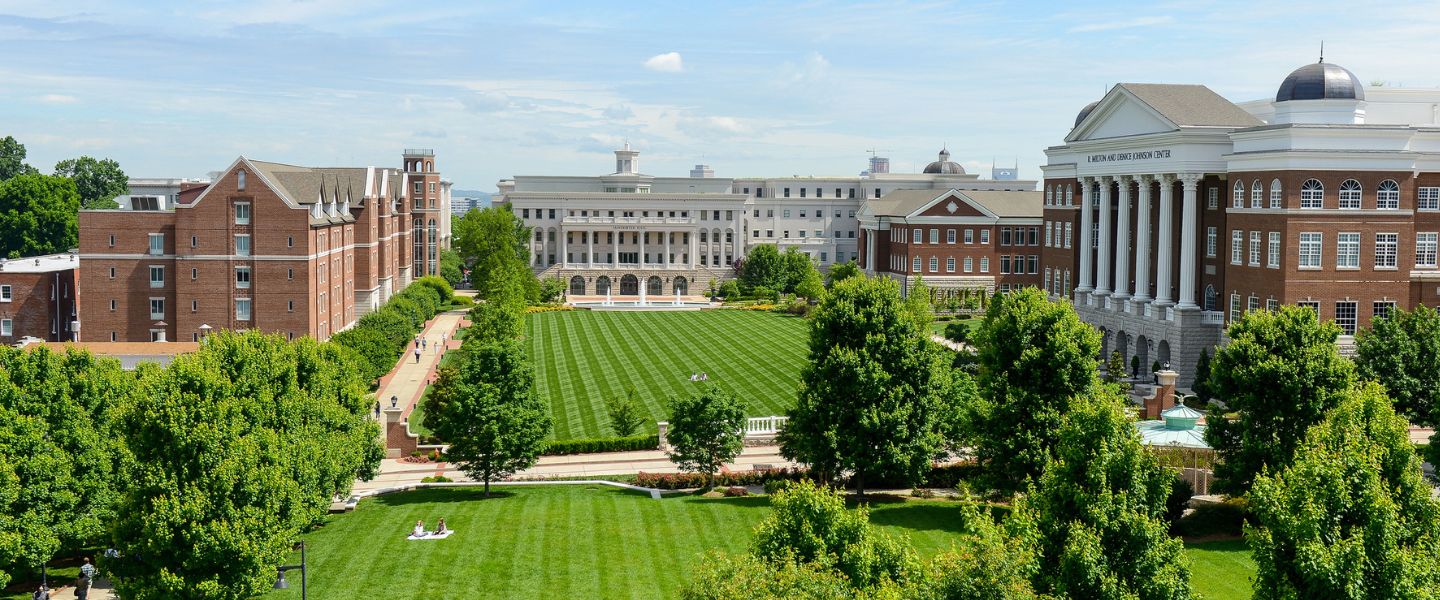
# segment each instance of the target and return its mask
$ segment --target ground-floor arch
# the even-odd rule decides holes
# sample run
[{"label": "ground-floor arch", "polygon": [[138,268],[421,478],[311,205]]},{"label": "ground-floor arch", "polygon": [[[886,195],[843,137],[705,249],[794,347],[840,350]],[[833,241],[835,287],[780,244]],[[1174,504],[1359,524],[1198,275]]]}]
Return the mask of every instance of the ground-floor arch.
[{"label": "ground-floor arch", "polygon": [[597,295],[604,295],[609,293],[611,288],[611,279],[607,276],[600,276],[596,278],[595,286]]},{"label": "ground-floor arch", "polygon": [[638,295],[639,291],[639,280],[634,274],[626,274],[621,277],[620,284],[620,295]]},{"label": "ground-floor arch", "polygon": [[585,295],[586,286],[584,277],[577,275],[570,278],[569,292],[572,296]]},{"label": "ground-floor arch", "polygon": [[663,294],[663,280],[658,276],[650,276],[647,281],[647,294],[658,296]]},{"label": "ground-floor arch", "polygon": [[676,276],[672,282],[672,288],[675,294],[682,295],[688,295],[688,280],[683,276]]}]

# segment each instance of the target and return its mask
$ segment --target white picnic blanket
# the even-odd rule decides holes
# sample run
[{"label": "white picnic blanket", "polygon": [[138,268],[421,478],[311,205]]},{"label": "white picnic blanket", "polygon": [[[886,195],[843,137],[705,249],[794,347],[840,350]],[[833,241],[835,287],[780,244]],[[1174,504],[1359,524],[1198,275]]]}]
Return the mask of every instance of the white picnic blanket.
[{"label": "white picnic blanket", "polygon": [[443,539],[448,537],[454,533],[454,529],[443,532],[445,533],[427,532],[421,536],[417,536],[412,533],[411,535],[407,536],[407,540],[428,540]]}]

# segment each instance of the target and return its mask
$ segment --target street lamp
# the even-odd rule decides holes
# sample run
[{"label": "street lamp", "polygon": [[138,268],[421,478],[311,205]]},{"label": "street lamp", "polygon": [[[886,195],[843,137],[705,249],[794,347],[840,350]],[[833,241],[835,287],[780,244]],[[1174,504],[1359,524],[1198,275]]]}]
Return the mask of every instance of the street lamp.
[{"label": "street lamp", "polygon": [[277,570],[277,580],[273,589],[288,589],[289,585],[284,573],[289,570],[299,569],[301,574],[301,582],[302,600],[306,600],[307,596],[306,581],[306,568],[305,543],[302,541],[298,543],[301,553],[301,563],[298,565],[287,565],[279,566]]},{"label": "street lamp", "polygon": [[199,326],[199,330],[200,338],[203,340],[207,338],[213,328],[206,323]]}]

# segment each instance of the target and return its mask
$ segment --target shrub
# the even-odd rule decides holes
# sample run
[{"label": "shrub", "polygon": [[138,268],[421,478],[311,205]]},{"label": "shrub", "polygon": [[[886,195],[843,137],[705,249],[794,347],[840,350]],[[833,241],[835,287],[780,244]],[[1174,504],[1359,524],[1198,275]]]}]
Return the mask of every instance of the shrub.
[{"label": "shrub", "polygon": [[934,490],[927,488],[917,488],[912,489],[911,494],[912,497],[925,499],[934,498],[935,494]]},{"label": "shrub", "polygon": [[779,302],[780,294],[778,291],[762,286],[758,286],[752,290],[752,296],[757,300],[766,302],[770,304],[775,304]]},{"label": "shrub", "polygon": [[374,381],[388,373],[394,366],[400,355],[399,349],[377,328],[365,327],[358,325],[334,335],[330,341],[335,344],[353,351],[363,360],[364,368],[363,376],[368,381]]},{"label": "shrub", "polygon": [[538,313],[576,310],[574,306],[562,304],[553,304],[551,305],[545,305],[529,306],[524,309],[524,313]]},{"label": "shrub", "polygon": [[764,492],[768,495],[772,495],[785,489],[792,483],[788,480],[782,479],[771,479],[763,483]]},{"label": "shrub", "polygon": [[786,314],[801,316],[807,316],[812,308],[809,302],[798,298],[791,300],[788,304],[778,305],[772,309],[775,312]]},{"label": "shrub", "polygon": [[[772,481],[796,481],[809,478],[806,470],[799,468],[783,468],[763,471],[722,472],[715,474],[713,481],[715,486],[736,486],[763,485]],[[704,474],[684,472],[680,473],[651,473],[639,472],[635,478],[635,485],[657,489],[697,489],[705,486],[706,479]]]},{"label": "shrub", "polygon": [[658,435],[654,434],[636,436],[603,438],[563,440],[547,441],[541,455],[561,455],[648,450],[655,450],[659,447]]},{"label": "shrub", "polygon": [[468,296],[463,296],[458,295],[451,297],[450,302],[452,306],[464,308],[474,306],[475,304],[474,300]]},{"label": "shrub", "polygon": [[1206,504],[1195,507],[1189,514],[1179,519],[1175,526],[1175,534],[1183,536],[1233,535],[1240,536],[1248,513],[1246,504],[1241,500],[1231,500],[1221,504]]},{"label": "shrub", "polygon": [[429,476],[422,478],[421,483],[443,483],[452,482],[452,479],[442,475],[438,475],[434,476]]},{"label": "shrub", "polygon": [[723,492],[723,496],[728,497],[741,497],[749,495],[748,488],[741,486],[732,486],[724,488]]},{"label": "shrub", "polygon": [[412,285],[431,290],[435,296],[437,303],[442,305],[451,302],[454,297],[454,291],[452,286],[443,278],[436,276],[425,276],[415,281]]},{"label": "shrub", "polygon": [[1193,486],[1185,479],[1177,475],[1171,482],[1171,491],[1166,503],[1166,513],[1165,518],[1173,532],[1183,515],[1194,493]]},{"label": "shrub", "polygon": [[967,341],[970,329],[966,324],[957,322],[952,322],[947,324],[944,330],[944,337],[956,343],[964,343]]},{"label": "shrub", "polygon": [[728,280],[720,283],[718,290],[718,295],[727,299],[734,299],[740,297],[740,289],[738,283],[734,280]]}]

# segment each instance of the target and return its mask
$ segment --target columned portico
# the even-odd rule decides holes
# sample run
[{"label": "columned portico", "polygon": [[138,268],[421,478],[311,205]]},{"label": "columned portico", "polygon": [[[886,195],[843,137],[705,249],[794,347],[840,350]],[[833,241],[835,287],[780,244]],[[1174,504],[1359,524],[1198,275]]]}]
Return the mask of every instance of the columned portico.
[{"label": "columned portico", "polygon": [[1134,302],[1142,306],[1150,300],[1150,265],[1149,261],[1151,233],[1150,229],[1151,189],[1155,179],[1152,175],[1139,175],[1138,180],[1138,197],[1136,235],[1136,247],[1135,260],[1136,266]]},{"label": "columned portico", "polygon": [[1160,195],[1158,239],[1156,306],[1167,307],[1173,305],[1172,294],[1173,286],[1172,257],[1173,235],[1173,189],[1176,178],[1171,174],[1165,174],[1160,177]]},{"label": "columned portico", "polygon": [[1113,237],[1111,229],[1111,186],[1115,179],[1107,175],[1100,178],[1099,209],[1100,226],[1099,235],[1098,277],[1095,291],[1095,295],[1106,296],[1110,295],[1112,282],[1111,277],[1112,243]]},{"label": "columned portico", "polygon": [[1093,189],[1096,183],[1094,177],[1084,177],[1080,179],[1081,189],[1081,214],[1079,244],[1079,269],[1080,277],[1077,292],[1088,294],[1094,290],[1093,253],[1095,243],[1092,230],[1094,225],[1093,204]]},{"label": "columned portico", "polygon": [[1118,194],[1118,210],[1115,240],[1115,274],[1114,297],[1122,303],[1130,298],[1129,283],[1130,239],[1130,189],[1133,179],[1129,176],[1116,177]]},{"label": "columned portico", "polygon": [[1183,189],[1183,206],[1181,231],[1180,290],[1179,302],[1177,308],[1183,310],[1195,310],[1199,309],[1195,299],[1196,277],[1196,240],[1198,225],[1198,210],[1197,187],[1202,175],[1198,173],[1184,173],[1179,176]]}]

